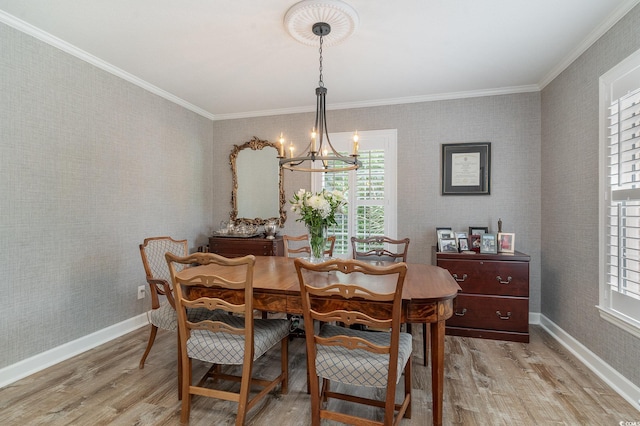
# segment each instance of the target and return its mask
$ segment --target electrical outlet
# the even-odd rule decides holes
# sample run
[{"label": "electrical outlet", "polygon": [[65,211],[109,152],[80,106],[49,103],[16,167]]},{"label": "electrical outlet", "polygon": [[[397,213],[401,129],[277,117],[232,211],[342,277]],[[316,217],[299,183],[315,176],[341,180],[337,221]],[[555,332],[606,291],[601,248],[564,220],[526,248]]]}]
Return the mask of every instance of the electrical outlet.
[{"label": "electrical outlet", "polygon": [[139,286],[138,285],[138,289],[137,298],[139,299],[143,299],[145,296],[145,286],[143,285]]}]

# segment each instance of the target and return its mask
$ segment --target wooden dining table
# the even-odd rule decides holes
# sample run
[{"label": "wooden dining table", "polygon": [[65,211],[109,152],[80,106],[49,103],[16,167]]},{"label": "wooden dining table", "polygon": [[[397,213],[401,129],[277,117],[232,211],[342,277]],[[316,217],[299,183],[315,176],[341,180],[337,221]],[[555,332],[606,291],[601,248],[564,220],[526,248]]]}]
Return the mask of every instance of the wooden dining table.
[{"label": "wooden dining table", "polygon": [[[447,270],[431,265],[409,263],[403,289],[402,323],[429,323],[431,332],[430,348],[432,380],[432,397],[433,425],[442,425],[444,368],[445,358],[444,354],[445,320],[453,315],[453,300],[461,289]],[[253,279],[253,308],[264,311],[294,314],[302,314],[300,288],[293,258],[274,256],[256,256]],[[177,274],[180,279],[187,279],[200,275],[214,275],[220,272],[220,266],[212,264],[187,268]],[[191,296],[198,297],[197,293]]]}]

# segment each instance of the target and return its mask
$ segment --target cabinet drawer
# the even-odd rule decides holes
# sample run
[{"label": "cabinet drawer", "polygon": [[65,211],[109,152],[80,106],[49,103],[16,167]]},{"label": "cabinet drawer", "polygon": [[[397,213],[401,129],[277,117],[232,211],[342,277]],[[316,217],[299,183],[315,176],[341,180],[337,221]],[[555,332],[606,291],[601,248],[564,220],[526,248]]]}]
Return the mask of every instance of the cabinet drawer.
[{"label": "cabinet drawer", "polygon": [[446,321],[446,325],[451,326],[522,332],[528,332],[528,298],[484,296],[469,294],[459,294],[454,301],[454,315]]},{"label": "cabinet drawer", "polygon": [[458,283],[464,293],[479,294],[489,294],[528,297],[529,291],[529,263],[513,261],[467,260],[443,259],[437,262],[440,267],[447,269]]},{"label": "cabinet drawer", "polygon": [[273,256],[273,251],[271,246],[259,247],[261,246],[245,246],[223,247],[211,247],[210,245],[210,250],[212,253],[216,253],[226,257],[240,257],[245,256],[250,254],[262,256]]}]

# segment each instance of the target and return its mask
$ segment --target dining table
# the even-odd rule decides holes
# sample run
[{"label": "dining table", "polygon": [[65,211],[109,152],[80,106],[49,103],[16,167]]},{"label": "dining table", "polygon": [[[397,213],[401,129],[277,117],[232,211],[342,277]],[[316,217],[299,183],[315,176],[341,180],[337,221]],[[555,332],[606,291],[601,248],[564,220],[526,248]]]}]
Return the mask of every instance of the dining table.
[{"label": "dining table", "polygon": [[[453,315],[453,300],[461,289],[447,270],[432,265],[413,263],[407,263],[407,271],[404,282],[403,290],[402,323],[430,323],[430,345],[433,425],[442,425],[445,352],[445,321]],[[299,282],[293,258],[277,256],[255,256],[253,275],[253,308],[262,311],[302,315],[302,306]],[[200,275],[215,275],[220,272],[222,267],[216,264],[209,264],[190,267],[176,273],[179,279],[188,279]],[[190,298],[205,295],[208,289],[196,288]],[[364,302],[363,309],[375,309]],[[390,262],[378,262],[381,266]]]}]

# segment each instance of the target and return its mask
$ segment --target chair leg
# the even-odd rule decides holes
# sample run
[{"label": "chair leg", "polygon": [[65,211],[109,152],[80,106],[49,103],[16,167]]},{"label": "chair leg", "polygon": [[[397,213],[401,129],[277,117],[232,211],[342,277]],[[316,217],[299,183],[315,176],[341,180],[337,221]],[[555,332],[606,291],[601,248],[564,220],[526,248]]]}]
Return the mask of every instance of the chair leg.
[{"label": "chair leg", "polygon": [[423,323],[423,365],[426,366],[428,365],[429,357],[429,346],[428,348],[430,337],[430,333],[426,323]]},{"label": "chair leg", "polygon": [[182,359],[179,333],[176,332],[177,340],[177,358],[178,380],[178,400],[182,400],[182,390],[183,392],[182,386],[183,380],[182,363]]},{"label": "chair leg", "polygon": [[281,342],[281,370],[283,375],[283,380],[281,384],[281,394],[288,394],[288,336],[283,338]]},{"label": "chair leg", "polygon": [[190,414],[191,395],[189,389],[192,379],[191,374],[192,376],[192,362],[189,358],[186,363],[182,363],[183,368],[182,375],[182,398],[181,421],[182,424],[187,424],[189,420]]},{"label": "chair leg", "polygon": [[151,327],[150,334],[146,349],[140,361],[139,365],[139,369],[143,369],[147,357],[150,352],[151,348],[153,345],[157,333],[158,327],[152,324],[151,323]]},{"label": "chair leg", "polygon": [[251,383],[252,371],[252,363],[247,364],[243,365],[242,374],[240,390],[236,420],[236,426],[243,426],[244,424],[247,411],[250,388]]},{"label": "chair leg", "polygon": [[411,396],[412,386],[412,361],[411,357],[410,357],[405,367],[404,382],[404,390],[405,398],[408,393],[409,397],[409,403],[405,412],[404,417],[410,419],[411,417],[411,410],[412,400]]}]

